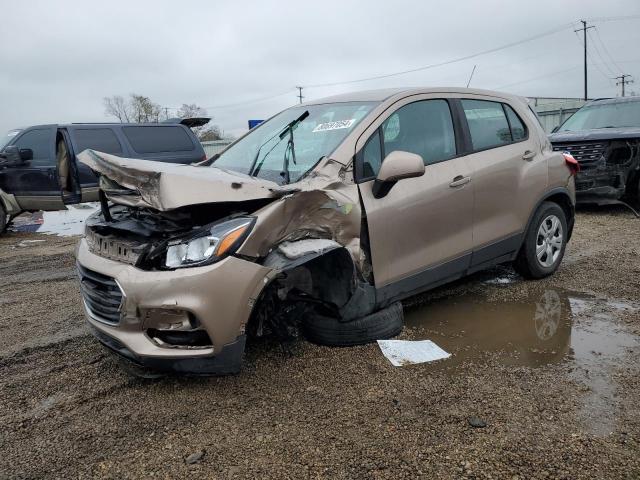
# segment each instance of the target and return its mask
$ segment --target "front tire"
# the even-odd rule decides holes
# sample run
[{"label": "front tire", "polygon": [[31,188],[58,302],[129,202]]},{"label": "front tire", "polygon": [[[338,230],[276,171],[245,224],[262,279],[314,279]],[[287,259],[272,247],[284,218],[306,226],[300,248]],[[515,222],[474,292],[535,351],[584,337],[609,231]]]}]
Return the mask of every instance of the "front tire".
[{"label": "front tire", "polygon": [[0,204],[0,234],[3,233],[7,225],[7,214],[1,202]]},{"label": "front tire", "polygon": [[351,346],[367,344],[379,340],[392,338],[400,334],[403,328],[403,308],[401,302],[396,302],[388,307],[361,318],[346,322],[330,317],[315,315],[304,319],[302,323],[302,331],[307,340],[320,345],[331,346]]},{"label": "front tire", "polygon": [[565,251],[568,233],[567,222],[565,212],[558,204],[551,202],[544,202],[537,210],[524,238],[523,244],[514,263],[515,270],[524,277],[530,279],[541,279],[554,273],[560,265]]}]

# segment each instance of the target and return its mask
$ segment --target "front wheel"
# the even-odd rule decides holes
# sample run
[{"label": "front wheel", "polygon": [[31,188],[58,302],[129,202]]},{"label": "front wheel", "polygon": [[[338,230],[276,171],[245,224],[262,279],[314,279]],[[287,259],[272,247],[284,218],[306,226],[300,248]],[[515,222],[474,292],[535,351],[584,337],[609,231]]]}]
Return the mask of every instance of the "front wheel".
[{"label": "front wheel", "polygon": [[562,260],[566,246],[568,232],[566,216],[563,209],[556,203],[544,202],[538,209],[525,235],[523,244],[514,263],[514,269],[525,278],[538,279],[551,275],[556,271]]}]

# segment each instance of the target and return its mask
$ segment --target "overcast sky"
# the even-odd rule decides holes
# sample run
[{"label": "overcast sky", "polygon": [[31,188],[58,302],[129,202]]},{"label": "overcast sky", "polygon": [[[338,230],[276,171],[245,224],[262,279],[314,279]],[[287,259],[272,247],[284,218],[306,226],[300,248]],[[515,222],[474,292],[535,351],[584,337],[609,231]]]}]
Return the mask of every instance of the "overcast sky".
[{"label": "overcast sky", "polygon": [[[640,15],[640,0],[535,0],[379,1],[199,1],[44,1],[3,2],[0,33],[0,131],[31,124],[106,120],[102,100],[105,96],[139,93],[166,107],[178,107],[183,103],[196,103],[206,108],[224,132],[237,135],[245,130],[248,118],[262,119],[297,102],[295,87],[346,81],[417,68],[492,49],[566,26],[558,32],[516,46],[449,65],[383,79],[327,87],[303,88],[307,100],[354,90],[401,86],[465,86],[474,65],[478,65],[470,86],[499,89],[528,96],[579,97],[583,94],[582,41],[567,24],[590,18],[598,28],[590,31],[590,97],[615,96],[620,92],[611,77],[627,72],[639,81],[627,89],[640,91],[640,18],[606,21],[601,18]],[[247,103],[282,93],[279,97]]]}]

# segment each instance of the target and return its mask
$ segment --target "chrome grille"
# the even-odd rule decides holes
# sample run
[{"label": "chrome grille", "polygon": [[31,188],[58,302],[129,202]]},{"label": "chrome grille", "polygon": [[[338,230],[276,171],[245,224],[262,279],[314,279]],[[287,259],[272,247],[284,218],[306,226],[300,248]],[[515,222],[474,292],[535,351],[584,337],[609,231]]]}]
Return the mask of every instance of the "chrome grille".
[{"label": "chrome grille", "polygon": [[104,323],[114,325],[119,323],[120,319],[120,314],[123,298],[123,294],[115,279],[110,277],[85,268],[78,264],[77,266],[81,290],[85,305],[91,316],[95,319]]},{"label": "chrome grille", "polygon": [[608,145],[608,142],[583,142],[579,143],[553,143],[553,151],[568,151],[579,162],[581,169],[585,170],[591,168],[595,167],[596,164],[604,154]]}]

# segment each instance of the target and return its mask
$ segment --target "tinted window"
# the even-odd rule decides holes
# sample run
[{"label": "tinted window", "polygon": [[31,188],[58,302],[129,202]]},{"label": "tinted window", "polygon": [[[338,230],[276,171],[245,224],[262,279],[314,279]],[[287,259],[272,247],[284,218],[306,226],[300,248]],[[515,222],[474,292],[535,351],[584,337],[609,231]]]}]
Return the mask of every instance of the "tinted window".
[{"label": "tinted window", "polygon": [[504,106],[511,129],[512,141],[518,141],[522,140],[526,138],[526,128],[522,121],[512,108],[508,105],[504,103]]},{"label": "tinted window", "polygon": [[363,177],[367,178],[375,176],[379,170],[382,160],[382,154],[380,142],[380,130],[377,130],[375,134],[369,139],[363,150]]},{"label": "tinted window", "polygon": [[79,129],[75,130],[74,135],[76,143],[76,153],[79,153],[86,149],[92,149],[101,152],[118,155],[122,153],[122,148],[113,130],[109,128],[97,128],[95,129]]},{"label": "tinted window", "polygon": [[30,148],[33,152],[33,159],[28,163],[32,166],[48,166],[55,165],[55,158],[52,153],[53,141],[51,129],[35,129],[27,132],[20,136],[14,144],[20,149]]},{"label": "tinted window", "polygon": [[473,148],[475,151],[498,146],[509,143],[512,141],[508,123],[501,103],[479,100],[467,100],[463,99],[462,104],[469,127]]},{"label": "tinted window", "polygon": [[195,147],[190,137],[182,127],[176,126],[129,126],[123,128],[124,133],[134,150],[139,153],[157,153],[164,152],[193,151]]},{"label": "tinted window", "polygon": [[384,150],[384,156],[396,150],[406,151],[420,155],[427,165],[453,157],[456,153],[455,138],[450,110],[446,100],[428,100],[412,103],[404,106],[390,116],[382,125]]}]

